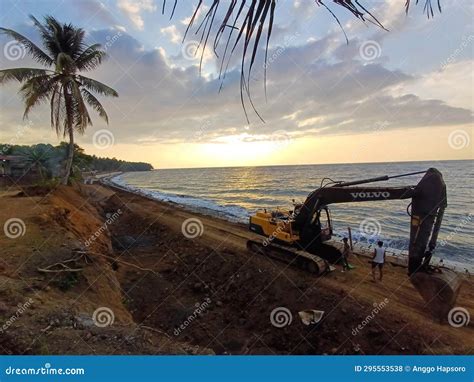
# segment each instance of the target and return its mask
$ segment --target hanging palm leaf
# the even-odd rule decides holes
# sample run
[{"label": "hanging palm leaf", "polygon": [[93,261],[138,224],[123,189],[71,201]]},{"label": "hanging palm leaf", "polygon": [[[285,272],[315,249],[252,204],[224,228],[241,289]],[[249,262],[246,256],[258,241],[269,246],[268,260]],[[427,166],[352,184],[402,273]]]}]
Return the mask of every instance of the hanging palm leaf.
[{"label": "hanging palm leaf", "polygon": [[[198,36],[201,52],[200,68],[202,66],[205,50],[210,40],[216,56],[220,58],[220,67],[219,78],[223,80],[229,65],[230,59],[237,47],[241,47],[242,51],[240,62],[240,97],[247,121],[249,121],[244,100],[246,96],[255,113],[263,120],[254,106],[250,94],[250,75],[256,59],[259,46],[264,44],[264,86],[266,95],[266,73],[269,42],[271,37],[275,16],[275,11],[280,2],[276,0],[199,0],[189,21],[184,37],[185,39],[197,21],[198,15],[202,12],[204,16],[193,32]],[[342,29],[342,25],[330,7],[326,3],[343,8],[362,22],[368,22],[385,29],[380,21],[358,0],[313,0],[315,4],[326,9]],[[432,0],[422,0],[424,4],[424,11],[429,18],[434,16]],[[223,54],[219,57],[217,47],[226,32],[227,38]],[[213,28],[219,8],[223,8],[223,16],[216,28]],[[178,1],[174,0],[170,16],[173,17]],[[404,5],[407,13],[412,1],[406,0]],[[167,0],[163,0],[162,12],[165,12]],[[441,12],[440,0],[435,0],[439,11]],[[420,0],[414,0],[417,5]]]}]

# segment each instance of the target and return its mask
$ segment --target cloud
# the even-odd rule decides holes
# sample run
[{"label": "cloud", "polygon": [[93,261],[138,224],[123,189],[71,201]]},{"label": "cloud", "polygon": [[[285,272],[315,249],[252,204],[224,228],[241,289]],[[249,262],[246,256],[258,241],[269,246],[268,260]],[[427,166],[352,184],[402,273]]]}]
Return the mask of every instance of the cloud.
[{"label": "cloud", "polygon": [[[267,123],[262,124],[250,110],[249,114],[253,122],[246,125],[239,93],[240,76],[238,60],[232,61],[223,88],[219,91],[221,82],[214,74],[206,77],[200,76],[198,62],[170,55],[163,49],[146,49],[143,44],[122,29],[110,28],[90,32],[91,38],[107,47],[108,59],[99,70],[87,74],[117,89],[120,95],[118,99],[101,99],[110,116],[110,129],[114,134],[116,143],[151,145],[158,143],[203,142],[221,143],[229,136],[241,137],[245,142],[256,142],[272,138],[275,132],[284,131],[292,138],[355,134],[371,132],[380,133],[402,129],[408,132],[413,128],[468,124],[473,120],[468,105],[450,101],[451,81],[463,82],[462,76],[470,77],[459,61],[459,67],[446,67],[443,73],[446,82],[440,82],[441,73],[435,72],[419,76],[388,67],[384,60],[368,63],[358,58],[358,44],[340,47],[332,32],[323,38],[296,46],[297,41],[286,44],[275,44],[270,48],[267,81],[268,102],[263,95],[263,53],[259,52],[250,81],[254,104]],[[15,122],[21,120],[21,105],[16,100],[10,105],[3,101],[1,121],[10,136],[16,131]],[[90,142],[95,131],[106,126],[94,115],[94,126],[87,131],[85,137],[78,137],[79,144]],[[46,130],[48,122],[47,105],[38,110]],[[432,89],[437,83],[441,84],[436,95]],[[344,47],[350,52],[344,55]],[[10,87],[2,90],[11,92]]]},{"label": "cloud", "polygon": [[107,25],[113,25],[117,23],[116,19],[103,2],[98,0],[80,0],[82,1],[76,1],[70,2],[71,6],[78,10],[79,16],[85,18],[85,20],[89,20],[92,17],[99,20]]},{"label": "cloud", "polygon": [[156,6],[153,0],[119,0],[117,5],[120,10],[127,16],[137,29],[142,30],[144,29],[144,21],[142,17],[142,12],[146,11],[149,12],[153,12],[156,10]]},{"label": "cloud", "polygon": [[165,27],[160,29],[160,32],[164,35],[173,43],[177,44],[181,42],[182,40],[182,36],[175,25],[170,25],[172,26]]},{"label": "cloud", "polygon": [[[197,64],[184,67],[173,65],[173,57],[166,57],[164,51],[159,49],[146,50],[139,41],[123,32],[121,36],[109,49],[110,58],[94,76],[117,89],[120,95],[118,99],[104,99],[111,118],[111,126],[118,141],[143,144],[187,142],[220,142],[222,137],[232,135],[239,136],[245,133],[248,141],[283,130],[293,137],[364,133],[372,131],[382,132],[397,129],[404,129],[469,123],[473,114],[465,108],[451,106],[439,99],[427,99],[417,94],[414,84],[421,79],[398,70],[388,69],[381,63],[366,64],[359,60],[336,61],[321,56],[321,51],[332,44],[330,39],[323,39],[296,47],[285,47],[268,68],[268,103],[264,98],[262,90],[263,78],[263,61],[256,62],[251,84],[254,103],[267,122],[263,124],[250,112],[253,123],[246,125],[239,97],[239,87],[240,75],[236,66],[231,68],[227,76],[224,88],[219,92],[220,80],[214,77],[200,77]],[[112,33],[108,30],[93,32],[94,38],[100,42]],[[92,128],[86,137],[93,134]]]},{"label": "cloud", "polygon": [[422,76],[415,81],[408,87],[412,91],[416,91],[420,96],[445,100],[449,105],[474,110],[474,97],[472,89],[472,81],[467,80],[472,77],[472,69],[474,66],[474,60],[470,60],[463,60],[449,64],[440,69]]}]

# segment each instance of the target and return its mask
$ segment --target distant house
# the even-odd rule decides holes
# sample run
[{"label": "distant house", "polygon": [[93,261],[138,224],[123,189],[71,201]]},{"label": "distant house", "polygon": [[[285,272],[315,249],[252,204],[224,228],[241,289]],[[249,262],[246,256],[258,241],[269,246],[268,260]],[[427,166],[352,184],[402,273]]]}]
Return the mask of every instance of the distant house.
[{"label": "distant house", "polygon": [[27,172],[29,168],[25,162],[23,157],[19,156],[11,155],[0,155],[0,176],[5,177],[18,178],[23,176]]}]

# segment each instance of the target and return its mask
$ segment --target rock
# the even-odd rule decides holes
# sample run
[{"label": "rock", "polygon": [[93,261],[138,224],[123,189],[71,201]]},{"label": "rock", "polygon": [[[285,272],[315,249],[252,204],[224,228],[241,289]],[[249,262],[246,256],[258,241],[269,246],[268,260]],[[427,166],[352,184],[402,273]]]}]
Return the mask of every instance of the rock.
[{"label": "rock", "polygon": [[216,304],[216,306],[221,307],[223,306],[223,302],[221,301],[217,301]]},{"label": "rock", "polygon": [[202,284],[200,282],[196,282],[193,286],[193,290],[197,292],[200,292],[202,289]]},{"label": "rock", "polygon": [[89,315],[82,313],[81,313],[76,316],[75,315],[75,320],[77,327],[82,328],[91,328],[95,326],[95,324],[93,320]]}]

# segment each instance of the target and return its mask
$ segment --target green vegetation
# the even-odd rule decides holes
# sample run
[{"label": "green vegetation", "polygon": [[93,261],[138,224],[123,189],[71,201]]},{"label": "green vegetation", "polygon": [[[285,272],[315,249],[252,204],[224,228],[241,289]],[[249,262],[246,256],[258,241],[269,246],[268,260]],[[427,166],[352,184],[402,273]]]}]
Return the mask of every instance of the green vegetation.
[{"label": "green vegetation", "polygon": [[[53,146],[49,144],[39,144],[31,146],[27,146],[0,144],[0,154],[17,156],[28,168],[37,172],[42,181],[59,177],[61,173],[68,155],[68,143],[62,142],[57,146]],[[74,153],[71,176],[79,177],[82,172],[90,172],[94,171],[98,172],[135,171],[148,171],[153,169],[152,164],[141,162],[130,162],[121,160],[114,158],[101,158],[94,155],[87,155],[82,148],[75,144],[74,147]]]}]

